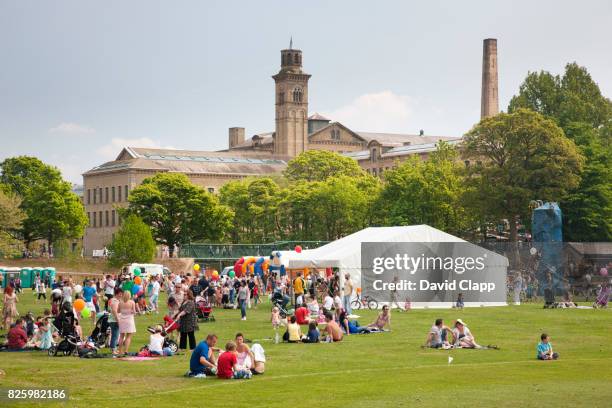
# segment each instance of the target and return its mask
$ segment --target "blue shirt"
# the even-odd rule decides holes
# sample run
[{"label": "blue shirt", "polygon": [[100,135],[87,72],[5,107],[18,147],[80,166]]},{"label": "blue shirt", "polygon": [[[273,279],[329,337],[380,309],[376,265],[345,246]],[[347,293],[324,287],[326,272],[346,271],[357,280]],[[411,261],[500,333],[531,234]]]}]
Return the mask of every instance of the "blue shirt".
[{"label": "blue shirt", "polygon": [[537,346],[537,357],[538,357],[544,354],[548,354],[552,347],[550,342],[548,343],[539,342]]},{"label": "blue shirt", "polygon": [[94,294],[96,293],[96,288],[91,286],[87,286],[83,288],[83,297],[86,302],[91,302]]},{"label": "blue shirt", "polygon": [[191,355],[190,360],[190,371],[195,374],[204,372],[206,367],[200,362],[200,358],[203,357],[209,361],[209,347],[206,341],[201,341],[194,350]]},{"label": "blue shirt", "polygon": [[307,334],[307,337],[310,342],[318,342],[319,340],[319,331],[316,329],[312,329],[314,330],[309,330]]}]

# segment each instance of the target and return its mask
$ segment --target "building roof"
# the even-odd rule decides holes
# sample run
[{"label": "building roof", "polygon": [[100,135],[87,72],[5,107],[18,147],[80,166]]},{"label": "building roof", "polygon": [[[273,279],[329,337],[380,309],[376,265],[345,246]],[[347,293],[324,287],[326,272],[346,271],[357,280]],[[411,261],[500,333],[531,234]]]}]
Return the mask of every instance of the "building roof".
[{"label": "building roof", "polygon": [[246,140],[232,147],[232,149],[238,149],[249,148],[253,146],[253,141],[259,138],[259,145],[267,145],[272,144],[274,140],[273,138],[274,132],[267,132],[254,135],[250,138],[244,139]]},{"label": "building roof", "polygon": [[[382,159],[386,158],[397,157],[414,154],[427,153],[437,150],[437,142],[433,143],[425,143],[410,145],[403,145],[395,147],[381,153]],[[359,161],[370,159],[371,155],[370,150],[360,150],[362,151],[347,152],[342,155],[352,158]],[[455,138],[453,139],[447,138],[441,139],[452,145],[458,144],[463,138]]]},{"label": "building roof", "polygon": [[397,146],[425,144],[434,143],[443,140],[452,140],[457,139],[457,137],[425,135],[406,134],[386,133],[362,132],[356,131],[357,134],[368,142],[375,141],[384,146]]},{"label": "building roof", "polygon": [[228,152],[215,152],[167,149],[157,149],[125,147],[115,161],[107,162],[88,171],[83,175],[90,175],[98,173],[128,169],[179,172],[190,174],[217,174],[250,175],[270,174],[281,172],[286,166],[286,161],[264,157],[259,157],[253,154],[245,155]]},{"label": "building roof", "polygon": [[308,120],[313,120],[328,121],[328,122],[331,120],[316,112],[314,114],[308,117]]}]

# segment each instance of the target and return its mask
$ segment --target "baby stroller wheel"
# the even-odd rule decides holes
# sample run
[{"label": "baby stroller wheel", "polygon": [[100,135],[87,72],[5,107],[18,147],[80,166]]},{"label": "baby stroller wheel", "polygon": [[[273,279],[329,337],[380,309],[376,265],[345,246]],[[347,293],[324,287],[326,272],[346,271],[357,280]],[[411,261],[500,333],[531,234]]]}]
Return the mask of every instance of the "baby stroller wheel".
[{"label": "baby stroller wheel", "polygon": [[51,356],[56,356],[57,354],[57,347],[54,345],[48,349],[48,355]]},{"label": "baby stroller wheel", "polygon": [[178,350],[178,346],[176,342],[172,340],[167,340],[166,348],[167,347],[173,352],[171,353],[176,353]]}]

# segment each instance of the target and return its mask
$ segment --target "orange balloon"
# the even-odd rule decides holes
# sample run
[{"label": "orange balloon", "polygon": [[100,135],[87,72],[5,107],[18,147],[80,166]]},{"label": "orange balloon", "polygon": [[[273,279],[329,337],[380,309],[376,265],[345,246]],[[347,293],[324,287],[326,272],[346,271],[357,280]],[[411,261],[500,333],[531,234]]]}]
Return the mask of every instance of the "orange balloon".
[{"label": "orange balloon", "polygon": [[361,287],[357,287],[356,290],[356,291],[359,295],[360,293],[361,295],[362,289]]},{"label": "orange balloon", "polygon": [[142,283],[142,279],[138,276],[139,277],[135,277],[134,282],[135,284],[140,285]]},{"label": "orange balloon", "polygon": [[79,299],[75,300],[73,305],[75,309],[75,310],[79,312],[83,310],[85,306],[85,301],[82,299]]}]

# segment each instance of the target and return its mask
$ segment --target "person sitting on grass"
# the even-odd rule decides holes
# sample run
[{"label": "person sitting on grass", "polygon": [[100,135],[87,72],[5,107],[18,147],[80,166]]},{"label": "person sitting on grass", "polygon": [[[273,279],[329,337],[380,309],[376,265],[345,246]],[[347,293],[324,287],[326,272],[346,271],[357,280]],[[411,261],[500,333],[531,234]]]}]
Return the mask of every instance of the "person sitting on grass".
[{"label": "person sitting on grass", "polygon": [[295,316],[298,324],[301,325],[308,325],[310,321],[310,313],[305,303],[302,303],[295,311]]},{"label": "person sitting on grass", "polygon": [[605,281],[601,283],[601,285],[600,290],[598,294],[595,302],[593,305],[594,308],[605,308],[607,307],[611,291],[610,285]]},{"label": "person sitting on grass", "polygon": [[148,346],[149,351],[151,355],[156,356],[172,356],[173,354],[172,350],[168,347],[163,347],[164,342],[164,338],[161,333],[163,329],[161,325],[157,325],[153,334],[151,334]]},{"label": "person sitting on grass", "polygon": [[468,348],[472,349],[477,348],[481,348],[481,346],[476,343],[474,337],[469,329],[461,319],[457,319],[455,323],[455,327],[452,331],[454,339],[454,347],[461,348]]},{"label": "person sitting on grass", "polygon": [[255,359],[253,353],[250,348],[245,342],[244,337],[242,333],[237,333],[235,337],[237,358],[238,362],[238,366],[242,369],[247,369],[252,370],[253,368]]},{"label": "person sitting on grass", "polygon": [[368,328],[383,331],[387,326],[389,331],[391,331],[391,326],[390,321],[391,317],[389,311],[389,305],[383,305],[382,312],[378,315],[376,320],[372,324],[368,325]]},{"label": "person sitting on grass", "polygon": [[540,360],[557,360],[559,357],[559,353],[553,352],[552,345],[550,342],[550,337],[544,332],[541,336],[541,340],[537,346],[537,358]]},{"label": "person sitting on grass", "polygon": [[25,350],[28,339],[26,332],[23,326],[24,322],[22,318],[17,318],[13,327],[10,328],[7,335],[7,342],[8,350],[15,351]]},{"label": "person sitting on grass", "polygon": [[231,341],[226,344],[225,350],[226,351],[219,356],[217,364],[217,376],[221,379],[249,379],[253,376],[250,370],[240,369],[238,365],[236,349],[236,343]]},{"label": "person sitting on grass", "polygon": [[282,339],[290,343],[296,343],[301,341],[303,336],[302,334],[300,325],[297,322],[296,316],[291,316],[289,324],[287,326],[287,330]]},{"label": "person sitting on grass", "polygon": [[443,320],[444,319],[438,318],[433,325],[430,330],[427,336],[426,341],[423,347],[438,348],[442,348],[446,349],[451,347],[448,341],[448,335],[450,331],[448,327],[444,325]]},{"label": "person sitting on grass", "polygon": [[310,322],[308,332],[306,336],[302,340],[302,342],[307,343],[318,343],[319,341],[320,333],[315,322]]},{"label": "person sitting on grass", "polygon": [[348,316],[346,312],[343,308],[340,308],[336,309],[336,320],[338,324],[342,330],[345,334],[350,335],[349,325],[349,321]]},{"label": "person sitting on grass", "polygon": [[217,360],[215,357],[214,352],[219,350],[215,348],[217,341],[217,335],[213,334],[208,334],[205,340],[200,342],[193,351],[190,358],[190,369],[186,375],[187,377],[204,378],[208,375],[216,375],[217,371]]},{"label": "person sitting on grass", "polygon": [[326,313],[325,318],[326,322],[326,326],[324,332],[327,334],[326,339],[327,342],[337,342],[343,340],[343,334],[342,330],[338,324],[338,323],[333,320],[333,316],[329,313]]}]

